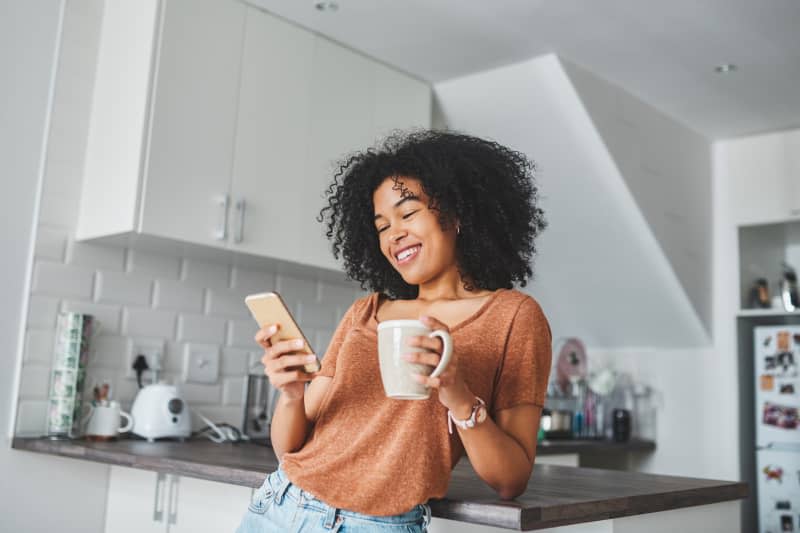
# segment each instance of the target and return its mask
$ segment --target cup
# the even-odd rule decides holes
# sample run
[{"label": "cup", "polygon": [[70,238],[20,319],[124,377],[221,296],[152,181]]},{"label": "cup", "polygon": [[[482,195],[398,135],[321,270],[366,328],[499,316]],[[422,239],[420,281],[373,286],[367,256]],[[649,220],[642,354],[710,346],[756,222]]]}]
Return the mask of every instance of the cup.
[{"label": "cup", "polygon": [[[413,374],[421,374],[436,378],[445,370],[450,361],[452,354],[452,342],[449,332],[442,330],[433,331],[418,320],[390,320],[382,322],[378,325],[378,347],[381,376],[386,395],[391,398],[409,400],[426,399],[430,397],[430,389],[424,385],[414,381]],[[402,354],[407,353],[425,351],[421,348],[408,346],[406,342],[415,336],[441,337],[444,346],[439,365],[431,373],[430,366],[408,362],[402,358]]]},{"label": "cup", "polygon": [[[119,433],[123,433],[131,430],[133,426],[133,420],[131,415],[121,410],[119,402],[115,401],[111,401],[104,405],[97,405],[91,407],[86,419],[86,424],[85,436],[91,440],[108,440],[117,437]],[[126,419],[126,424],[120,425],[121,417]]]}]

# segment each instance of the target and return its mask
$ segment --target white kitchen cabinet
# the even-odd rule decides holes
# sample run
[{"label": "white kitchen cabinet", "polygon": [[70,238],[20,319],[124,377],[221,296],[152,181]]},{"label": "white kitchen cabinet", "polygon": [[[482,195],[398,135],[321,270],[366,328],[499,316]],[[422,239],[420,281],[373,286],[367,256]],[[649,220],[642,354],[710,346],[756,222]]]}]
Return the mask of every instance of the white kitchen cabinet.
[{"label": "white kitchen cabinet", "polygon": [[121,234],[144,234],[204,244],[223,239],[226,212],[222,203],[229,194],[238,93],[240,57],[245,13],[244,5],[234,0],[150,0],[139,2],[109,0],[105,5],[88,142],[81,209],[76,233],[78,239]]},{"label": "white kitchen cabinet", "polygon": [[732,204],[735,222],[739,225],[747,225],[780,222],[800,217],[800,153],[800,131],[786,133],[782,132],[727,141],[725,147],[724,163],[727,167],[731,182]]},{"label": "white kitchen cabinet", "polygon": [[245,513],[252,494],[252,489],[235,485],[115,466],[110,470],[105,529],[105,533],[140,533],[144,532],[173,533],[189,532],[196,533],[226,531],[234,531]]},{"label": "white kitchen cabinet", "polygon": [[138,3],[109,0],[104,16],[80,210],[76,238],[190,254],[184,242],[227,259],[235,258],[238,253],[337,270],[322,225],[315,219],[324,204],[324,193],[334,174],[333,163],[347,153],[373,145],[375,138],[391,129],[430,125],[430,86],[356,52],[237,0],[148,0]]}]

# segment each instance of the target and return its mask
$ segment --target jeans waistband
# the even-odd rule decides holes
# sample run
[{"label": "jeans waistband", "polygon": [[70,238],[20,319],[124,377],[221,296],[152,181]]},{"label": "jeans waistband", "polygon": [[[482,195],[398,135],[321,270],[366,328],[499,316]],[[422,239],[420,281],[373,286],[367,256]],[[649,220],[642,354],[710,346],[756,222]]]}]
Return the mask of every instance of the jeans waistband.
[{"label": "jeans waistband", "polygon": [[276,503],[280,504],[285,496],[292,501],[307,508],[315,510],[327,516],[331,522],[338,517],[355,519],[388,524],[416,524],[422,518],[426,527],[430,522],[431,516],[430,507],[426,504],[421,504],[404,513],[387,516],[368,515],[334,507],[327,504],[311,493],[291,483],[283,470],[279,467],[267,477],[266,483],[270,484]]}]

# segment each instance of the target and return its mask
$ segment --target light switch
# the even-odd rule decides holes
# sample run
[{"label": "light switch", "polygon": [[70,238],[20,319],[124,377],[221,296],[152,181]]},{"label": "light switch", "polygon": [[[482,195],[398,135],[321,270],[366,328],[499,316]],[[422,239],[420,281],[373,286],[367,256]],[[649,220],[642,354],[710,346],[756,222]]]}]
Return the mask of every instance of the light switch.
[{"label": "light switch", "polygon": [[215,345],[191,343],[187,343],[184,348],[183,377],[183,382],[206,383],[216,383],[219,375],[220,353],[219,347]]}]

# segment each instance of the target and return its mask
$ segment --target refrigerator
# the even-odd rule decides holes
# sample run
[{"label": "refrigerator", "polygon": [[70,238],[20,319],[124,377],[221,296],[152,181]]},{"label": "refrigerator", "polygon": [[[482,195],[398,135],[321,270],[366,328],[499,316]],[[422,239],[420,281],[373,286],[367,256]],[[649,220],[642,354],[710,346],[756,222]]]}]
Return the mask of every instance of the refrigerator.
[{"label": "refrigerator", "polygon": [[754,328],[756,445],[756,468],[759,533],[800,532],[800,416],[800,380],[798,376],[798,360],[800,356],[800,326],[762,326]]}]

